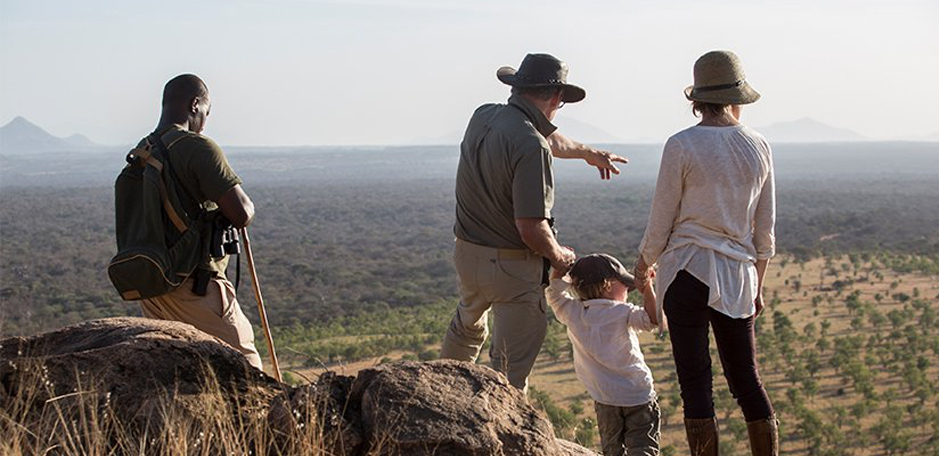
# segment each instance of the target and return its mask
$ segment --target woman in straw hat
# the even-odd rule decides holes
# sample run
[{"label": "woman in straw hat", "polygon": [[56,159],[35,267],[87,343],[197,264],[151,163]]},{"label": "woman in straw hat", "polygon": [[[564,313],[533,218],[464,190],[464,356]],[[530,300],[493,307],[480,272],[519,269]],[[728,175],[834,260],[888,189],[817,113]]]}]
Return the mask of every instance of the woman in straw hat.
[{"label": "woman in straw hat", "polygon": [[770,148],[763,136],[740,123],[741,106],[757,101],[761,96],[747,83],[739,58],[729,51],[712,51],[699,58],[694,65],[694,85],[684,90],[696,116],[701,116],[701,122],[670,137],[665,146],[647,228],[640,247],[640,258],[636,268],[637,287],[651,276],[651,266],[657,263],[659,321],[668,325],[683,403],[686,434],[693,455],[718,455],[718,431],[712,397],[712,377],[708,331],[712,327],[721,363],[731,391],[746,418],[752,455],[778,455],[777,419],[758,373],[755,352],[754,321],[763,309],[762,286],[766,267],[775,250],[775,203],[773,161]]}]

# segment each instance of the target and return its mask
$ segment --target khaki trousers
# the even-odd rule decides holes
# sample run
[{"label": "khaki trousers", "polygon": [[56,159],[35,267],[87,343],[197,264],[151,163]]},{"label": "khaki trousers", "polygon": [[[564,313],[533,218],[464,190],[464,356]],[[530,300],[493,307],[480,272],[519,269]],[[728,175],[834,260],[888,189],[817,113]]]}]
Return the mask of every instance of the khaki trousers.
[{"label": "khaki trousers", "polygon": [[206,296],[198,296],[192,293],[193,279],[188,279],[175,290],[165,295],[140,301],[143,315],[147,318],[178,321],[187,323],[206,333],[217,337],[245,355],[249,363],[258,369],[262,368],[261,360],[254,344],[254,334],[250,323],[242,311],[236,299],[234,286],[225,278],[214,278],[209,281]]},{"label": "khaki trousers", "polygon": [[660,427],[660,410],[656,400],[642,405],[630,407],[613,406],[595,402],[598,429],[601,439],[602,455],[607,456],[655,456],[659,454]]},{"label": "khaki trousers", "polygon": [[457,239],[454,252],[454,262],[459,282],[461,299],[444,338],[440,354],[441,358],[475,362],[488,333],[487,317],[491,308],[493,315],[493,329],[490,353],[491,368],[506,375],[510,384],[522,390],[527,390],[528,378],[545,337],[547,324],[543,277],[543,258],[525,250],[499,249],[477,245]]}]

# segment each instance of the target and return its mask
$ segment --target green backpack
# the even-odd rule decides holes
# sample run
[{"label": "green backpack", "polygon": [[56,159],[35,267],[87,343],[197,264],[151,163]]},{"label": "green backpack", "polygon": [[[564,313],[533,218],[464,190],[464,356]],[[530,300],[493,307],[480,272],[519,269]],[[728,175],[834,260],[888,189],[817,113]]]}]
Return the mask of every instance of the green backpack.
[{"label": "green backpack", "polygon": [[168,157],[168,151],[182,136],[169,144],[164,144],[163,139],[152,133],[137,147],[127,154],[127,165],[118,176],[115,185],[116,232],[118,252],[108,266],[109,279],[124,300],[137,300],[157,297],[173,291],[197,269],[209,259],[209,238],[212,224],[210,214],[200,210],[194,218],[187,213],[178,194],[186,191],[178,182]]}]

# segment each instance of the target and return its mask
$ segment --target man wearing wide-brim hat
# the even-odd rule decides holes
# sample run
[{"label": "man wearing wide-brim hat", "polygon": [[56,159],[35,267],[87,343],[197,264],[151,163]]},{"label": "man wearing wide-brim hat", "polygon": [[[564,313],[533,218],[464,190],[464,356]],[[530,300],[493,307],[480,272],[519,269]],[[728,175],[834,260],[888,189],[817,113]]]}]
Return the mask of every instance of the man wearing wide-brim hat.
[{"label": "man wearing wide-brim hat", "polygon": [[615,162],[626,163],[624,158],[571,141],[559,133],[551,122],[563,103],[574,103],[585,99],[585,90],[567,82],[568,66],[549,54],[528,54],[518,70],[508,67],[498,69],[497,78],[513,88],[507,104],[485,104],[475,111],[465,132],[456,182],[455,264],[460,286],[461,300],[445,336],[441,352],[441,358],[475,361],[488,332],[487,313],[493,309],[493,333],[490,354],[492,368],[505,374],[512,385],[521,389],[527,388],[528,377],[544,340],[547,324],[544,292],[548,265],[566,271],[574,261],[574,250],[558,244],[553,227],[554,180],[552,158],[581,158],[599,169],[603,179],[618,173]]}]

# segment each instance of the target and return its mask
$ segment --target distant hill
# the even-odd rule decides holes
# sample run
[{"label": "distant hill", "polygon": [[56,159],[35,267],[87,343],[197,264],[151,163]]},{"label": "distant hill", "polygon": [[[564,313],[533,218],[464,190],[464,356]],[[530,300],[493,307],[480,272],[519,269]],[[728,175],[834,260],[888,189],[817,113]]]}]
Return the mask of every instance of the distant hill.
[{"label": "distant hill", "polygon": [[[601,143],[605,144],[620,143],[627,142],[622,139],[600,128],[588,123],[572,118],[559,116],[555,119],[554,123],[564,135],[580,142],[596,144]],[[464,133],[464,129],[458,129],[439,136],[415,138],[407,143],[410,145],[460,145]]]},{"label": "distant hill", "polygon": [[851,130],[828,125],[810,118],[801,118],[801,119],[769,125],[756,129],[772,142],[845,142],[864,141],[869,139]]},{"label": "distant hill", "polygon": [[443,135],[428,137],[418,137],[408,142],[407,145],[451,145],[460,146],[464,132],[461,128],[458,130],[453,130]]},{"label": "distant hill", "polygon": [[75,134],[65,138],[54,136],[23,117],[19,116],[0,128],[0,155],[30,155],[40,153],[82,151],[92,149],[98,145],[83,135]]},{"label": "distant hill", "polygon": [[609,144],[627,142],[620,138],[594,125],[569,117],[558,116],[554,122],[565,136],[580,142],[596,144],[600,143]]}]

